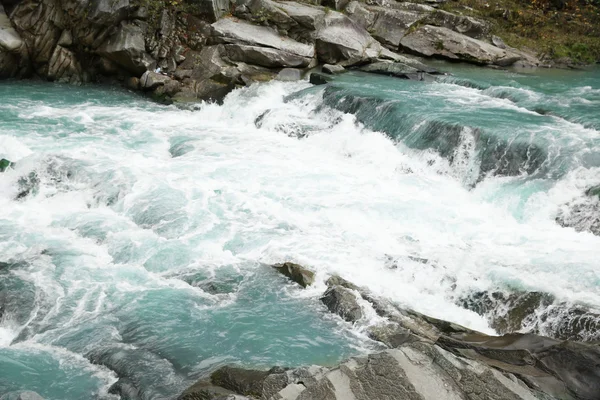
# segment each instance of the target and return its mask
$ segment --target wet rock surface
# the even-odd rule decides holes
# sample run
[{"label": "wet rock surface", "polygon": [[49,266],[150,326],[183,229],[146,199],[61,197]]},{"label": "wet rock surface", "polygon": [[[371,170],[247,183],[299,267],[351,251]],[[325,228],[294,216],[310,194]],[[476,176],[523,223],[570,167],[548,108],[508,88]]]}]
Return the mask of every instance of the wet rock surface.
[{"label": "wet rock surface", "polygon": [[310,285],[314,283],[315,273],[297,264],[289,262],[285,262],[287,263],[273,265],[273,269],[274,268],[279,272],[305,288]]},{"label": "wet rock surface", "polygon": [[[332,276],[326,282],[328,289],[322,298],[332,302],[327,309],[352,323],[360,317],[349,312],[359,306],[358,299],[368,302],[379,316],[386,317],[387,323],[370,327],[369,336],[387,346],[387,350],[351,358],[330,369],[316,367],[293,369],[275,367],[268,371],[250,370],[234,367],[223,367],[212,375],[210,381],[204,380],[193,386],[183,395],[187,395],[195,388],[211,385],[243,395],[268,400],[392,399],[434,400],[441,399],[498,399],[505,400],[566,399],[595,400],[600,393],[600,345],[558,340],[532,334],[508,334],[500,336],[489,336],[447,321],[432,318],[410,310],[403,309],[338,276]],[[543,301],[544,297],[532,295],[532,302]],[[183,397],[179,399],[214,398],[218,397]]]}]

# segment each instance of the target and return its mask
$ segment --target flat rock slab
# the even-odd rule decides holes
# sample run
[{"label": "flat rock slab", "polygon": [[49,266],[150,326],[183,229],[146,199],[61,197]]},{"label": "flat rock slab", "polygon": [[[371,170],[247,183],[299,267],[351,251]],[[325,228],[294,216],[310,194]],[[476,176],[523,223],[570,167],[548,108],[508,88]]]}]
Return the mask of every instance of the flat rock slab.
[{"label": "flat rock slab", "polygon": [[281,36],[274,30],[267,27],[254,25],[244,21],[231,18],[223,18],[212,25],[213,31],[213,36],[217,39],[225,43],[255,46],[271,48],[283,51],[303,57],[312,58],[315,54],[313,46],[301,43],[289,38]]},{"label": "flat rock slab", "polygon": [[272,68],[281,67],[305,67],[310,64],[311,58],[306,57],[293,53],[287,51],[264,47],[234,44],[225,45],[226,52],[230,60],[235,61],[243,62],[255,65]]},{"label": "flat rock slab", "polygon": [[519,55],[510,52],[487,43],[470,37],[443,27],[438,27],[426,25],[403,37],[400,43],[400,47],[409,52],[425,56],[444,58],[452,60],[463,61],[479,64],[493,64],[507,66],[521,59]]}]

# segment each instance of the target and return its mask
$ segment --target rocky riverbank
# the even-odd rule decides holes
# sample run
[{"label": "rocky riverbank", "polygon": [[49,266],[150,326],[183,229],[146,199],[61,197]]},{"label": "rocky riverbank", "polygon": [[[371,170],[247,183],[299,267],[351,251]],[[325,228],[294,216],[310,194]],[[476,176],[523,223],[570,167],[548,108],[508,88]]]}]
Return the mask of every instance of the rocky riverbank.
[{"label": "rocky riverbank", "polygon": [[438,2],[422,3],[388,1],[362,2],[326,2],[316,4],[290,1],[258,0],[207,0],[183,3],[175,1],[157,4],[135,0],[3,0],[0,5],[0,78],[34,78],[78,84],[88,82],[114,82],[151,94],[154,98],[167,102],[183,102],[205,100],[220,100],[234,88],[272,79],[299,79],[315,68],[328,64],[337,70],[373,64],[365,71],[385,73],[403,78],[424,79],[422,74],[433,71],[414,57],[429,57],[501,67],[513,66],[532,67],[542,64],[535,56],[507,46],[501,39],[492,35],[489,22],[472,17],[440,10]]},{"label": "rocky riverbank", "polygon": [[[352,399],[557,399],[580,399],[591,400],[600,398],[600,347],[596,344],[557,340],[531,334],[508,334],[501,336],[489,336],[449,322],[428,317],[410,310],[402,309],[338,276],[333,276],[327,280],[328,289],[321,298],[327,309],[349,322],[355,322],[361,318],[365,302],[388,322],[383,325],[370,327],[370,337],[386,346],[387,350],[349,359],[334,368],[315,366],[295,368],[274,367],[268,371],[254,370],[225,366],[191,387],[180,396],[178,400],[217,399],[283,399],[287,400]],[[288,263],[275,267],[304,288],[313,282],[312,273],[299,265]]]}]

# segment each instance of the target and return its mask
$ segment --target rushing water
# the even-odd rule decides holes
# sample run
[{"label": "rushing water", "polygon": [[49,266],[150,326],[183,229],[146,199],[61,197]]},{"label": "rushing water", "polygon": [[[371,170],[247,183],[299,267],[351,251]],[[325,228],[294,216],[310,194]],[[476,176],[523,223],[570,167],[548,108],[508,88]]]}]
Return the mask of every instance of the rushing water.
[{"label": "rushing water", "polygon": [[[326,278],[335,273],[417,311],[493,334],[488,317],[464,308],[461,299],[479,292],[544,292],[558,311],[530,321],[543,333],[552,334],[574,308],[593,315],[600,311],[600,237],[555,224],[556,212],[600,180],[600,72],[548,72],[536,75],[463,68],[433,84],[351,73],[340,77],[329,87],[313,87],[307,83],[272,82],[233,92],[222,106],[207,103],[192,111],[157,105],[117,89],[16,82],[0,84],[0,155],[17,163],[0,176],[0,393],[31,389],[48,399],[119,398],[108,390],[121,377],[121,386],[136,387],[141,399],[171,399],[200,376],[223,364],[238,363],[250,366],[332,364],[344,357],[378,347],[363,332],[377,317],[371,314],[353,327],[328,314],[318,300]],[[303,291],[267,266],[288,259],[315,269],[318,284]],[[582,339],[598,339],[596,330],[583,331]]]}]

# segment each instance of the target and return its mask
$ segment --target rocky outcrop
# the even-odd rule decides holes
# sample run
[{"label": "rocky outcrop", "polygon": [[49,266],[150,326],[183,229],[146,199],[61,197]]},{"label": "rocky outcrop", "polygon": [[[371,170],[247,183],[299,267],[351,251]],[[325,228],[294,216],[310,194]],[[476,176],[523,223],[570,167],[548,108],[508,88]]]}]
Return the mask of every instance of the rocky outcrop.
[{"label": "rocky outcrop", "polygon": [[329,310],[329,311],[338,315],[348,322],[355,322],[361,319],[363,315],[362,310],[358,302],[357,295],[352,290],[339,285],[333,285],[322,295],[321,300]]},{"label": "rocky outcrop", "polygon": [[[596,400],[600,391],[600,345],[557,340],[530,334],[511,334],[500,336],[489,336],[446,321],[440,320],[401,308],[338,276],[333,276],[327,282],[329,288],[322,298],[332,298],[331,293],[352,295],[354,300],[349,301],[350,307],[358,306],[357,299],[361,298],[370,304],[377,313],[389,321],[384,325],[371,327],[370,336],[388,346],[387,350],[348,359],[333,369],[317,368],[284,369],[276,367],[268,371],[247,370],[240,368],[224,367],[214,373],[209,380],[203,380],[189,389],[179,399],[218,398],[216,394],[211,397],[200,397],[202,388],[215,386],[223,390],[266,400],[401,399],[427,400],[450,399],[470,399],[526,400],[547,399]],[[338,311],[346,307],[337,299],[329,309],[343,317],[348,315]],[[357,318],[344,318],[353,322]],[[184,397],[196,393],[196,397]]]},{"label": "rocky outcrop", "polygon": [[0,3],[0,79],[14,77],[18,74],[22,59],[26,55],[24,43],[20,36],[13,27],[5,11],[4,7]]},{"label": "rocky outcrop", "polygon": [[400,43],[401,48],[408,52],[430,57],[434,57],[443,58],[451,60],[471,62],[478,64],[493,64],[501,66],[509,66],[520,60],[521,56],[508,50],[499,48],[490,44],[453,31],[447,28],[429,25],[425,25],[403,37]]},{"label": "rocky outcrop", "polygon": [[276,270],[298,284],[305,288],[310,285],[314,283],[315,273],[297,264],[289,262],[285,262],[287,263],[272,265]]}]

